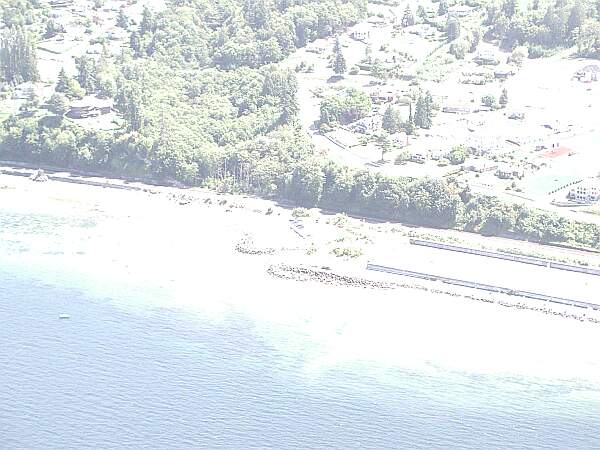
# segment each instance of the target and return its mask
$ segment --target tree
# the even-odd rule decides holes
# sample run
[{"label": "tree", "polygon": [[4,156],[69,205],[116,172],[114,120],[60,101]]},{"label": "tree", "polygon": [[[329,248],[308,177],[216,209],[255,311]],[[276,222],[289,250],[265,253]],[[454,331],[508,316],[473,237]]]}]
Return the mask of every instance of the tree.
[{"label": "tree", "polygon": [[451,44],[449,49],[449,53],[456,57],[456,59],[464,59],[465,56],[468,48],[468,45],[463,38],[455,41]]},{"label": "tree", "polygon": [[56,36],[57,34],[65,32],[65,28],[61,25],[57,24],[54,20],[49,20],[46,24],[46,29],[44,34],[44,38],[48,39]]},{"label": "tree", "polygon": [[59,116],[63,116],[69,109],[69,105],[68,101],[64,95],[60,93],[54,93],[50,98],[48,102],[48,106],[50,111]]},{"label": "tree", "polygon": [[470,44],[469,51],[470,53],[474,53],[477,49],[481,40],[481,32],[479,28],[475,28],[477,29],[472,30]]},{"label": "tree", "polygon": [[438,8],[438,16],[446,15],[448,12],[448,5],[446,1],[447,0],[440,0]]},{"label": "tree", "polygon": [[402,120],[399,109],[395,107],[390,104],[386,109],[382,119],[382,128],[389,133],[392,134],[399,132],[402,128]]},{"label": "tree", "polygon": [[130,47],[133,51],[136,58],[142,56],[142,46],[141,37],[138,31],[133,31],[130,36]]},{"label": "tree", "polygon": [[447,157],[451,164],[456,165],[463,164],[466,160],[468,156],[467,150],[462,146],[456,146],[448,153]]},{"label": "tree", "polygon": [[461,28],[460,22],[455,18],[449,18],[446,25],[446,29],[447,39],[449,42],[454,40],[458,38],[460,36]]},{"label": "tree", "polygon": [[333,68],[334,72],[338,75],[342,75],[347,71],[346,62],[342,50],[342,48],[338,37],[335,43],[333,51],[334,52],[333,57],[334,55]]},{"label": "tree", "polygon": [[501,95],[499,99],[499,103],[502,108],[505,108],[508,103],[508,93],[506,88],[503,88]]},{"label": "tree", "polygon": [[116,21],[116,26],[125,29],[127,29],[129,25],[129,20],[122,9],[119,9],[119,10]]},{"label": "tree", "polygon": [[381,151],[381,162],[385,161],[384,157],[386,153],[389,153],[392,149],[392,143],[390,139],[389,134],[385,131],[377,135],[376,144]]},{"label": "tree", "polygon": [[570,13],[567,23],[567,32],[572,41],[580,31],[585,17],[585,13],[583,9],[582,5],[580,1],[576,1],[572,7]]},{"label": "tree", "polygon": [[424,95],[420,95],[416,103],[414,119],[414,124],[419,127],[424,129],[428,129],[432,127],[433,107],[433,100],[430,93],[428,92]]},{"label": "tree", "polygon": [[427,21],[426,20],[428,17],[427,12],[424,7],[423,5],[419,5],[416,13],[419,18],[423,21]]},{"label": "tree", "polygon": [[497,102],[495,96],[491,95],[487,95],[482,97],[481,101],[484,106],[492,108],[496,108],[497,106]]},{"label": "tree", "polygon": [[57,92],[62,92],[62,93],[66,92],[68,85],[68,77],[63,67],[61,70],[59,71],[57,84],[55,88],[56,93]]},{"label": "tree", "polygon": [[0,76],[10,84],[18,84],[22,82],[35,81],[39,81],[39,75],[37,67],[37,63],[35,41],[25,30],[22,26],[13,26],[3,31],[0,35]]},{"label": "tree", "polygon": [[85,55],[75,59],[77,70],[77,74],[76,78],[80,85],[88,94],[93,92],[96,88],[96,65],[94,60]]},{"label": "tree", "polygon": [[407,27],[411,26],[415,24],[415,19],[411,8],[409,4],[407,4],[401,22],[402,27]]},{"label": "tree", "polygon": [[65,96],[70,99],[79,99],[83,97],[86,93],[84,89],[80,85],[78,81],[74,78],[68,78],[64,92]]},{"label": "tree", "polygon": [[142,12],[142,19],[140,23],[140,35],[143,36],[148,33],[153,32],[155,28],[155,19],[153,14],[149,8],[145,5]]}]

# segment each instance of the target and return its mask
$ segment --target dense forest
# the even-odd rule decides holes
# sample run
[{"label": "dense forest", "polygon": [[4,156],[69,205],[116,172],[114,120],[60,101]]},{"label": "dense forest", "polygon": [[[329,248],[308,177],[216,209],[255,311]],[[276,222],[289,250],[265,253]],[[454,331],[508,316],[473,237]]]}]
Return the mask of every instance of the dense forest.
[{"label": "dense forest", "polygon": [[[339,167],[317,154],[309,138],[297,123],[296,72],[281,68],[277,63],[294,50],[316,39],[336,34],[367,16],[365,0],[173,0],[165,11],[156,15],[146,8],[138,28],[130,34],[129,45],[117,59],[103,53],[97,61],[85,56],[77,59],[77,75],[71,78],[61,71],[55,93],[45,109],[26,109],[5,121],[1,131],[0,154],[1,158],[159,180],[288,200],[303,206],[314,206],[435,227],[451,227],[492,235],[507,235],[543,242],[570,242],[600,248],[600,228],[576,223],[551,214],[501,202],[493,198],[473,195],[449,180],[392,178],[368,171]],[[83,128],[63,117],[67,98],[78,98],[87,93],[113,98],[123,125],[116,131],[101,131]],[[321,110],[323,122],[346,121],[363,116],[370,107],[370,98],[350,89],[342,96],[326,99]],[[428,110],[428,95],[424,95],[416,112]],[[499,29],[492,31],[501,40],[508,39]],[[22,27],[27,23],[5,24],[5,28]]]},{"label": "dense forest", "polygon": [[581,56],[594,57],[600,56],[600,0],[554,0],[550,1],[538,0],[532,0],[527,8],[521,7],[519,0],[504,0],[500,2],[491,2],[487,7],[486,19],[484,23],[488,28],[486,39],[498,39],[503,48],[510,49],[520,45],[528,45],[530,56],[535,57],[543,56],[550,50],[557,48],[565,48],[576,45]]}]

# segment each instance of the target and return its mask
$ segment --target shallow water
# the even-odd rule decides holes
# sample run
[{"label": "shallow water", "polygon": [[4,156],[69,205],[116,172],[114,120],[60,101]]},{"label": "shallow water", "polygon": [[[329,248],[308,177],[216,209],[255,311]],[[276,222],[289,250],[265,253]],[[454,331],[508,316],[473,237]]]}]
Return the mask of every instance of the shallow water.
[{"label": "shallow water", "polygon": [[[600,448],[600,387],[589,378],[535,378],[512,370],[510,374],[475,371],[465,358],[451,368],[441,356],[422,365],[410,359],[418,353],[420,342],[409,340],[411,334],[398,335],[383,322],[381,336],[360,348],[348,349],[352,332],[362,335],[355,318],[338,313],[349,325],[325,332],[329,322],[318,323],[319,309],[306,321],[274,320],[267,310],[253,313],[251,297],[244,308],[228,302],[209,280],[199,279],[196,295],[207,300],[202,308],[171,302],[176,283],[159,277],[149,280],[99,274],[89,258],[98,250],[104,217],[37,216],[5,211],[0,216],[0,447],[9,449],[124,448],[382,448],[475,448]],[[137,258],[125,250],[114,257],[116,266]],[[305,311],[290,297],[289,310]],[[407,356],[399,359],[379,357],[388,353]],[[453,338],[429,332],[442,342]],[[465,357],[477,358],[480,353],[467,351]],[[69,313],[70,319],[58,320],[60,313]],[[331,346],[340,339],[347,344],[343,347]],[[329,298],[320,299],[325,312]]]}]

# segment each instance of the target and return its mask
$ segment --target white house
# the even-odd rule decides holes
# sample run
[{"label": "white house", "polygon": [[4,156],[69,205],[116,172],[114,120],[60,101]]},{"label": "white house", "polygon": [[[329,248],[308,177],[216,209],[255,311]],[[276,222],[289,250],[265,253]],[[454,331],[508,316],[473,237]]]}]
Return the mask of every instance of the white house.
[{"label": "white house", "polygon": [[356,26],[350,33],[350,37],[353,39],[360,41],[364,41],[370,38],[370,31],[367,27],[363,26]]},{"label": "white house", "polygon": [[583,203],[589,203],[596,202],[600,200],[600,180],[596,179],[588,179],[590,180],[585,180],[580,183],[576,185],[569,191],[568,198],[575,201]]},{"label": "white house", "polygon": [[457,5],[450,7],[448,10],[448,17],[461,18],[468,16],[471,12],[472,8],[466,5]]}]

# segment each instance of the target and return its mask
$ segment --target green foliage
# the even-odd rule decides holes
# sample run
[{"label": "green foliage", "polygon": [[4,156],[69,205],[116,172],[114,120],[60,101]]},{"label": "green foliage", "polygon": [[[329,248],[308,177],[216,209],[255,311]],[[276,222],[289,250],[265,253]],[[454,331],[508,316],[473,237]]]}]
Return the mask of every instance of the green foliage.
[{"label": "green foliage", "polygon": [[497,39],[503,48],[510,49],[522,45],[528,45],[530,49],[530,58],[545,53],[545,50],[570,46],[576,43],[582,55],[593,54],[588,52],[589,48],[583,50],[584,42],[594,41],[600,30],[595,28],[599,18],[586,3],[580,0],[563,0],[542,4],[538,0],[530,9],[520,8],[515,0],[505,0],[500,6],[493,3],[488,4],[486,24],[490,26],[487,35],[487,39]]},{"label": "green foliage", "polygon": [[334,72],[338,75],[342,75],[346,72],[347,68],[346,61],[343,54],[342,48],[338,37],[335,43],[333,51],[333,68]]},{"label": "green foliage", "polygon": [[441,0],[439,1],[438,10],[438,16],[440,16],[444,15],[448,13],[448,5],[446,1],[447,0]]},{"label": "green foliage", "polygon": [[465,147],[461,146],[457,146],[450,151],[447,156],[448,161],[453,165],[459,165],[464,163],[468,157],[468,153]]},{"label": "green foliage", "polygon": [[405,8],[401,22],[402,27],[407,27],[411,26],[415,24],[415,20],[410,4],[407,4],[406,8]]},{"label": "green foliage", "polygon": [[63,116],[69,109],[69,105],[68,101],[64,95],[59,93],[54,93],[50,98],[48,102],[48,107],[50,111],[59,116]]},{"label": "green foliage", "polygon": [[382,121],[382,128],[386,131],[391,134],[397,133],[403,129],[403,124],[400,112],[398,108],[393,106],[394,105],[389,105],[386,109],[383,116]]},{"label": "green foliage", "polygon": [[348,88],[337,95],[327,97],[323,99],[320,106],[321,118],[321,122],[327,124],[336,123],[347,124],[362,118],[368,115],[372,108],[372,103],[370,98],[365,92],[352,88]]},{"label": "green foliage", "polygon": [[481,100],[482,104],[487,107],[494,108],[494,109],[498,107],[498,104],[495,96],[491,95],[486,95],[481,98]]},{"label": "green foliage", "polygon": [[86,93],[91,93],[95,91],[97,79],[96,78],[96,62],[88,56],[84,55],[75,59],[77,70],[77,74],[76,78],[81,88],[85,90]]},{"label": "green foliage", "polygon": [[418,127],[426,129],[430,129],[432,125],[433,109],[433,100],[431,95],[428,91],[425,95],[420,95],[415,106],[414,123]]},{"label": "green foliage", "polygon": [[501,95],[499,99],[499,103],[502,108],[506,107],[506,106],[508,103],[508,92],[506,88],[503,88]]},{"label": "green foliage", "polygon": [[449,18],[446,25],[446,30],[447,40],[451,42],[458,38],[461,34],[461,26],[459,21],[455,18]]},{"label": "green foliage", "polygon": [[39,75],[37,67],[36,48],[35,40],[21,25],[14,25],[2,31],[0,35],[0,78],[11,84],[18,84],[22,82],[35,81],[39,80]]}]

